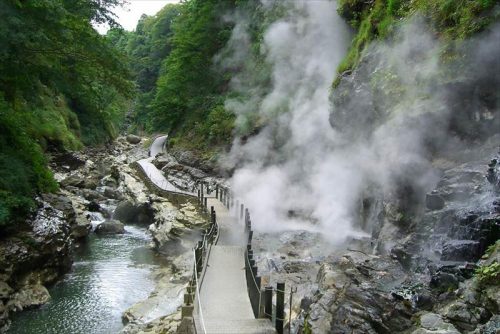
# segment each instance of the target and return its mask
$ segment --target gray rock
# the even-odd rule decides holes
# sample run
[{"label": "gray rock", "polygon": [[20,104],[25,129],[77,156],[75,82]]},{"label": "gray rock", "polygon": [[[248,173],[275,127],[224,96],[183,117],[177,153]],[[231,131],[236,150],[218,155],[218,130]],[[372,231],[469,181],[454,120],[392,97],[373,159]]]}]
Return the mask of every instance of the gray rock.
[{"label": "gray rock", "polygon": [[443,247],[441,256],[441,260],[446,261],[467,261],[474,262],[478,260],[482,255],[482,251],[481,246],[479,242],[474,240],[452,240],[445,243]]},{"label": "gray rock", "polygon": [[87,237],[90,232],[92,229],[92,225],[90,221],[86,218],[79,215],[76,219],[76,224],[72,226],[71,232],[71,236],[76,240],[81,239]]},{"label": "gray rock", "polygon": [[437,332],[450,333],[459,333],[453,325],[448,323],[444,322],[441,316],[437,314],[433,313],[424,313],[420,318],[420,326],[425,329],[434,332],[439,331]]},{"label": "gray rock", "polygon": [[107,186],[106,186],[102,188],[104,189],[104,191],[103,193],[105,197],[112,199],[122,200],[124,196],[123,195],[120,191]]},{"label": "gray rock", "polygon": [[488,319],[488,315],[491,316],[485,309],[466,304],[461,301],[454,301],[447,306],[444,310],[444,316],[451,321],[454,325],[460,329],[470,331],[475,329],[478,324],[487,320]]},{"label": "gray rock", "polygon": [[43,285],[39,284],[35,284],[33,285],[29,285],[22,287],[19,291],[14,294],[12,299],[7,304],[8,308],[21,311],[25,309],[42,305],[46,303],[50,300],[50,295],[47,289]]},{"label": "gray rock", "polygon": [[126,200],[119,203],[115,210],[113,214],[113,219],[116,219],[124,223],[136,223],[148,225],[153,223],[154,218],[154,214],[152,209],[149,203],[142,203],[137,205],[128,200]]},{"label": "gray rock", "polygon": [[126,138],[127,142],[129,142],[131,144],[137,144],[141,142],[141,137],[135,135],[129,134]]},{"label": "gray rock", "polygon": [[13,290],[6,282],[0,281],[0,299],[4,299],[8,298],[13,291]]},{"label": "gray rock", "polygon": [[101,181],[101,182],[104,186],[116,188],[118,185],[117,179],[110,175],[106,175]]},{"label": "gray rock", "polygon": [[442,209],[445,205],[445,200],[438,194],[434,193],[430,193],[426,195],[425,204],[426,202],[426,207],[430,210],[438,210]]},{"label": "gray rock", "polygon": [[71,187],[84,188],[85,186],[85,180],[83,176],[79,174],[72,174],[61,181],[60,183],[62,187]]},{"label": "gray rock", "polygon": [[500,315],[497,314],[492,317],[487,323],[483,325],[478,327],[472,334],[496,334],[500,333]]},{"label": "gray rock", "polygon": [[111,221],[106,221],[102,223],[97,226],[95,232],[98,234],[121,234],[125,233],[124,223],[123,225],[120,221],[113,220],[109,220]]},{"label": "gray rock", "polygon": [[458,288],[459,284],[458,278],[453,274],[451,273],[438,271],[431,276],[430,286],[433,288],[437,289],[441,292],[446,292],[452,290],[454,290]]}]

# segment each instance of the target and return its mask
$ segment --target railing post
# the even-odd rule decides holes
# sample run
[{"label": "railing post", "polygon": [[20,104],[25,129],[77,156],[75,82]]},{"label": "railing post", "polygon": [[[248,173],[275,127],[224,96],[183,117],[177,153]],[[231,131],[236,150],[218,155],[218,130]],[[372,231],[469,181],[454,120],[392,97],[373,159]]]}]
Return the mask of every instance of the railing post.
[{"label": "railing post", "polygon": [[240,212],[240,219],[243,219],[244,209],[244,205],[242,202]]},{"label": "railing post", "polygon": [[202,241],[198,241],[197,246],[195,250],[195,257],[196,262],[195,264],[197,278],[202,268],[202,256],[203,252],[202,245]]},{"label": "railing post", "polygon": [[248,233],[248,244],[251,244],[252,242],[253,235],[253,231],[251,230],[249,230]]},{"label": "railing post", "polygon": [[201,193],[199,188],[198,191],[198,201],[201,202],[201,195],[200,197]]},{"label": "railing post", "polygon": [[283,334],[284,324],[284,307],[285,287],[285,283],[283,282],[279,282],[278,281],[277,286],[276,313],[276,320],[275,327],[278,333],[279,334]]},{"label": "railing post", "polygon": [[264,296],[264,316],[272,321],[272,301],[273,289],[271,286],[267,286],[265,287]]},{"label": "railing post", "polygon": [[201,182],[200,188],[201,194],[201,204],[203,205],[204,192],[203,188],[204,184],[204,182]]},{"label": "railing post", "polygon": [[204,211],[207,212],[208,212],[208,208],[207,197],[205,197],[204,200]]},{"label": "railing post", "polygon": [[218,199],[219,195],[219,189],[217,184],[215,189],[216,193],[216,199]]}]

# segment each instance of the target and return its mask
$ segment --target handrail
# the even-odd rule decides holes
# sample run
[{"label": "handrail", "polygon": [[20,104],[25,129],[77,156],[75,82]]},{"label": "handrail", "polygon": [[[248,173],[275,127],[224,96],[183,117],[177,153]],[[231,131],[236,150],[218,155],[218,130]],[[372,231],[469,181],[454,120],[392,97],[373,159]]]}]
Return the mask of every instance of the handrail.
[{"label": "handrail", "polygon": [[196,286],[196,295],[198,296],[197,301],[198,301],[198,305],[201,321],[203,332],[204,333],[206,334],[206,329],[205,325],[204,320],[201,303],[201,298],[200,293],[198,280],[197,275],[197,270],[196,255],[194,250],[193,252],[195,267],[194,277]]}]

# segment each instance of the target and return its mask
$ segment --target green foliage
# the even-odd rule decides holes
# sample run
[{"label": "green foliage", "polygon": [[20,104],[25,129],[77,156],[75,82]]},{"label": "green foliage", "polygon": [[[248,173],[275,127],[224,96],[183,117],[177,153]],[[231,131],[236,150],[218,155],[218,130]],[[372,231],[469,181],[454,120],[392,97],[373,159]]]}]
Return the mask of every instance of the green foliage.
[{"label": "green foliage", "polygon": [[223,2],[212,0],[208,1],[193,0],[183,3],[180,14],[174,22],[172,28],[174,32],[171,41],[173,49],[163,65],[162,72],[158,80],[158,86],[153,106],[154,129],[181,130],[181,125],[189,124],[193,125],[197,121],[205,119],[215,105],[218,97],[223,91],[224,79],[213,70],[212,59],[225,44],[230,36],[231,26],[221,21],[221,14],[230,9],[234,4],[230,1]]},{"label": "green foliage", "polygon": [[32,198],[36,191],[42,191],[49,192],[57,189],[57,185],[53,179],[51,173],[46,167],[46,160],[40,147],[25,130],[24,125],[21,120],[17,117],[16,112],[0,97],[0,229],[9,224],[23,219],[34,205]]},{"label": "green foliage", "polygon": [[108,32],[107,37],[117,48],[127,54],[131,71],[135,80],[138,92],[136,100],[132,122],[135,129],[140,131],[145,130],[152,130],[152,119],[150,106],[156,94],[156,83],[160,73],[161,65],[165,58],[170,54],[172,47],[170,40],[173,33],[171,26],[173,21],[179,14],[180,5],[175,4],[171,4],[166,6],[154,16],[149,16],[143,15],[137,25],[135,32],[127,32],[120,29],[113,29]]},{"label": "green foliage", "polygon": [[[338,73],[342,73],[356,67],[362,57],[364,49],[371,41],[389,36],[400,21],[417,13],[429,19],[436,33],[441,35],[446,41],[461,40],[483,29],[498,16],[492,8],[499,2],[494,0],[376,0],[372,1],[356,0],[339,0],[338,13],[359,30],[353,40],[347,55],[338,67]],[[333,82],[333,88],[339,83],[339,77]]]},{"label": "green foliage", "polygon": [[479,282],[479,283],[483,285],[492,284],[498,285],[500,282],[500,263],[496,262],[494,262],[488,265],[484,265],[477,268],[475,272],[475,275]]},{"label": "green foliage", "polygon": [[93,22],[117,25],[109,8],[122,4],[123,0],[28,0],[24,1],[6,0],[0,2],[2,17],[0,23],[0,131],[0,228],[5,228],[23,220],[34,204],[33,197],[39,192],[55,191],[58,187],[47,168],[43,149],[69,150],[82,148],[82,143],[101,143],[116,134],[116,129],[124,115],[126,98],[131,97],[133,85],[129,80],[123,56],[113,48],[109,40],[99,35],[92,25]]}]

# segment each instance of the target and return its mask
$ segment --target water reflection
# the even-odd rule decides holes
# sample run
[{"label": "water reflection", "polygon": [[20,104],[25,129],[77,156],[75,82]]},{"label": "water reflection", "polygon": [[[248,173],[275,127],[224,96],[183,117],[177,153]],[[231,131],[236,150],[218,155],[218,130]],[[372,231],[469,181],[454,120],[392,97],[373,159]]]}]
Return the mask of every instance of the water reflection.
[{"label": "water reflection", "polygon": [[133,304],[148,297],[155,286],[151,274],[153,268],[159,264],[158,260],[153,253],[147,246],[151,240],[145,228],[136,226],[126,226],[126,234],[114,236],[99,236],[92,234],[86,243],[76,250],[75,261],[72,271],[65,276],[63,280],[49,289],[52,300],[41,308],[22,312],[12,317],[13,323],[8,333],[17,334],[35,333],[40,334],[64,334],[117,333],[123,327],[121,317],[123,312]]}]

